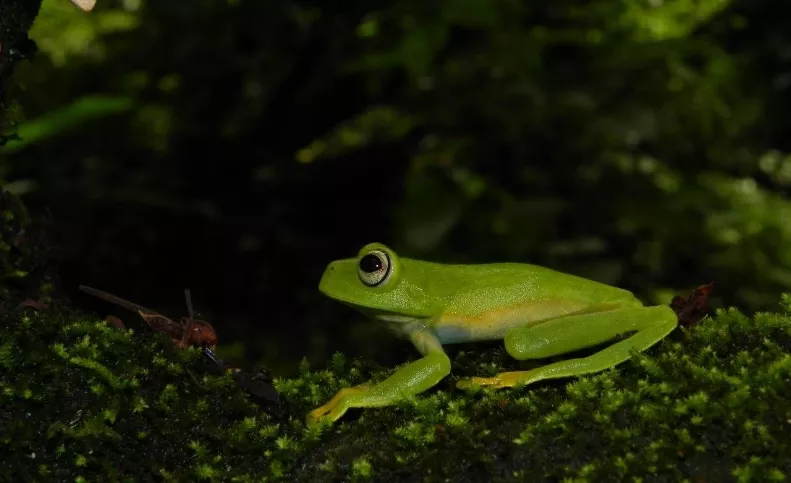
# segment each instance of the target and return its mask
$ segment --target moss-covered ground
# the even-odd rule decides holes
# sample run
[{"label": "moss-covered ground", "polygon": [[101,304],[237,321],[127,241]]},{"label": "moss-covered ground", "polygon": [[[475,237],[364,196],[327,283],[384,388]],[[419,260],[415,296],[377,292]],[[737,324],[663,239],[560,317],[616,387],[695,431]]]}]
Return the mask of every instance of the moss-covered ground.
[{"label": "moss-covered ground", "polygon": [[722,311],[691,329],[680,328],[655,347],[614,370],[588,377],[544,383],[522,389],[465,393],[454,388],[456,377],[518,367],[496,344],[453,349],[454,375],[422,396],[390,408],[353,411],[333,427],[309,430],[303,424],[305,413],[331,396],[340,387],[386,376],[394,369],[373,368],[360,361],[348,363],[339,354],[324,369],[311,371],[306,366],[299,377],[275,380],[284,400],[284,415],[275,417],[249,400],[229,375],[211,375],[199,349],[179,350],[164,336],[112,327],[98,319],[57,306],[44,310],[8,311],[0,317],[0,446],[5,462],[0,468],[1,481],[277,481],[505,481],[598,481],[640,478],[644,481],[783,481],[791,477],[791,322],[791,297],[785,296],[778,312],[746,317],[734,309]]}]

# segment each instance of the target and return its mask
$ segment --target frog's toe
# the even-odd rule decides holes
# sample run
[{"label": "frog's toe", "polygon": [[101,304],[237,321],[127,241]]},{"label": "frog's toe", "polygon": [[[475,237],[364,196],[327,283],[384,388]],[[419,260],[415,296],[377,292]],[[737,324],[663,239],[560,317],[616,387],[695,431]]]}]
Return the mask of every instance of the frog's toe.
[{"label": "frog's toe", "polygon": [[335,404],[326,404],[309,412],[306,418],[306,422],[309,427],[315,426],[320,424],[331,423],[338,419],[342,413],[337,415],[337,409]]},{"label": "frog's toe", "polygon": [[310,426],[324,422],[330,423],[340,419],[351,407],[361,407],[360,402],[361,397],[363,397],[370,386],[369,384],[363,384],[355,387],[344,388],[338,391],[332,399],[322,406],[313,410],[307,415],[306,422]]},{"label": "frog's toe", "polygon": [[470,379],[468,378],[464,378],[466,379],[461,379],[457,381],[456,386],[457,389],[468,390],[466,389],[471,389],[473,386]]},{"label": "frog's toe", "polygon": [[494,389],[512,387],[522,382],[521,378],[516,375],[519,373],[502,373],[495,376],[486,378],[480,377],[474,377],[462,379],[458,381],[456,387],[460,389],[466,389],[486,387]]},{"label": "frog's toe", "polygon": [[316,425],[320,423],[326,415],[327,411],[322,408],[318,408],[308,413],[306,417],[306,422],[307,426],[311,427]]},{"label": "frog's toe", "polygon": [[461,379],[457,382],[456,387],[463,390],[472,389],[489,386],[491,383],[492,378],[470,377],[472,378],[465,378]]}]

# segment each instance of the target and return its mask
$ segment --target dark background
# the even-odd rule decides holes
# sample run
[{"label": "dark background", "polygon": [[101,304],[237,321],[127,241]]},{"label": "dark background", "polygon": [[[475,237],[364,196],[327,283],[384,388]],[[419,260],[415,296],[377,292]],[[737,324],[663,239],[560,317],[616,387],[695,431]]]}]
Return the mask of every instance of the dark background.
[{"label": "dark background", "polygon": [[791,290],[791,107],[791,47],[790,12],[778,1],[671,0],[666,2],[465,0],[376,2],[322,2],[277,0],[101,1],[93,14],[83,14],[64,1],[46,0],[31,34],[41,49],[34,62],[18,66],[12,91],[22,141],[7,145],[0,156],[0,179],[45,221],[55,245],[61,288],[79,306],[102,315],[115,312],[135,327],[135,317],[77,292],[83,282],[176,317],[186,314],[182,289],[190,286],[198,311],[218,329],[222,353],[244,363],[263,362],[282,374],[292,371],[303,356],[319,364],[337,350],[391,364],[409,349],[346,308],[319,295],[316,286],[326,263],[350,256],[371,240],[387,243],[404,256],[450,262],[521,261],[540,264],[631,289],[648,303],[667,303],[673,295],[714,280],[717,306],[737,306],[747,311],[774,309],[780,292]]}]

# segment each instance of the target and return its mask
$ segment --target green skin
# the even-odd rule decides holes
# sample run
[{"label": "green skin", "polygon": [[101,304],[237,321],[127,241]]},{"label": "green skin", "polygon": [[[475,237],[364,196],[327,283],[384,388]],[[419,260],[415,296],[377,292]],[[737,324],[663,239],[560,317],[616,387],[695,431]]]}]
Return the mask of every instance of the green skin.
[{"label": "green skin", "polygon": [[499,388],[530,384],[541,380],[583,375],[602,371],[628,360],[633,351],[644,351],[669,334],[677,326],[677,316],[669,306],[645,306],[628,291],[535,265],[511,263],[471,265],[446,265],[398,257],[392,250],[378,242],[362,247],[357,257],[331,262],[326,269],[318,286],[321,292],[385,324],[399,335],[410,340],[423,357],[401,368],[378,385],[365,384],[340,390],[330,401],[307,414],[307,423],[311,425],[334,422],[350,408],[387,406],[430,389],[450,373],[451,362],[443,349],[443,344],[488,340],[503,340],[507,353],[517,360],[540,359],[564,354],[604,343],[626,334],[633,334],[589,356],[557,362],[526,371],[507,372],[488,378],[475,377],[458,381],[458,388],[485,387]]}]

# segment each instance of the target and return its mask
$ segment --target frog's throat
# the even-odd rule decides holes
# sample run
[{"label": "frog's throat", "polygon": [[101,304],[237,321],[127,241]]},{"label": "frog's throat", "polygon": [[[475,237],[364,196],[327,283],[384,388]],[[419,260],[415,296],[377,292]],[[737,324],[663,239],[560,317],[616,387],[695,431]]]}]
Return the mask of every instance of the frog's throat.
[{"label": "frog's throat", "polygon": [[361,313],[370,319],[393,324],[404,324],[424,321],[431,318],[431,314],[411,313],[413,314],[385,310],[373,307],[368,307],[341,300],[339,301]]},{"label": "frog's throat", "polygon": [[423,317],[378,311],[369,311],[366,315],[372,319],[384,325],[391,332],[399,336],[407,336],[415,331],[424,330],[430,325],[428,317]]},{"label": "frog's throat", "polygon": [[417,317],[413,316],[394,314],[380,313],[372,316],[377,320],[391,324],[409,324],[421,321],[424,319]]}]

